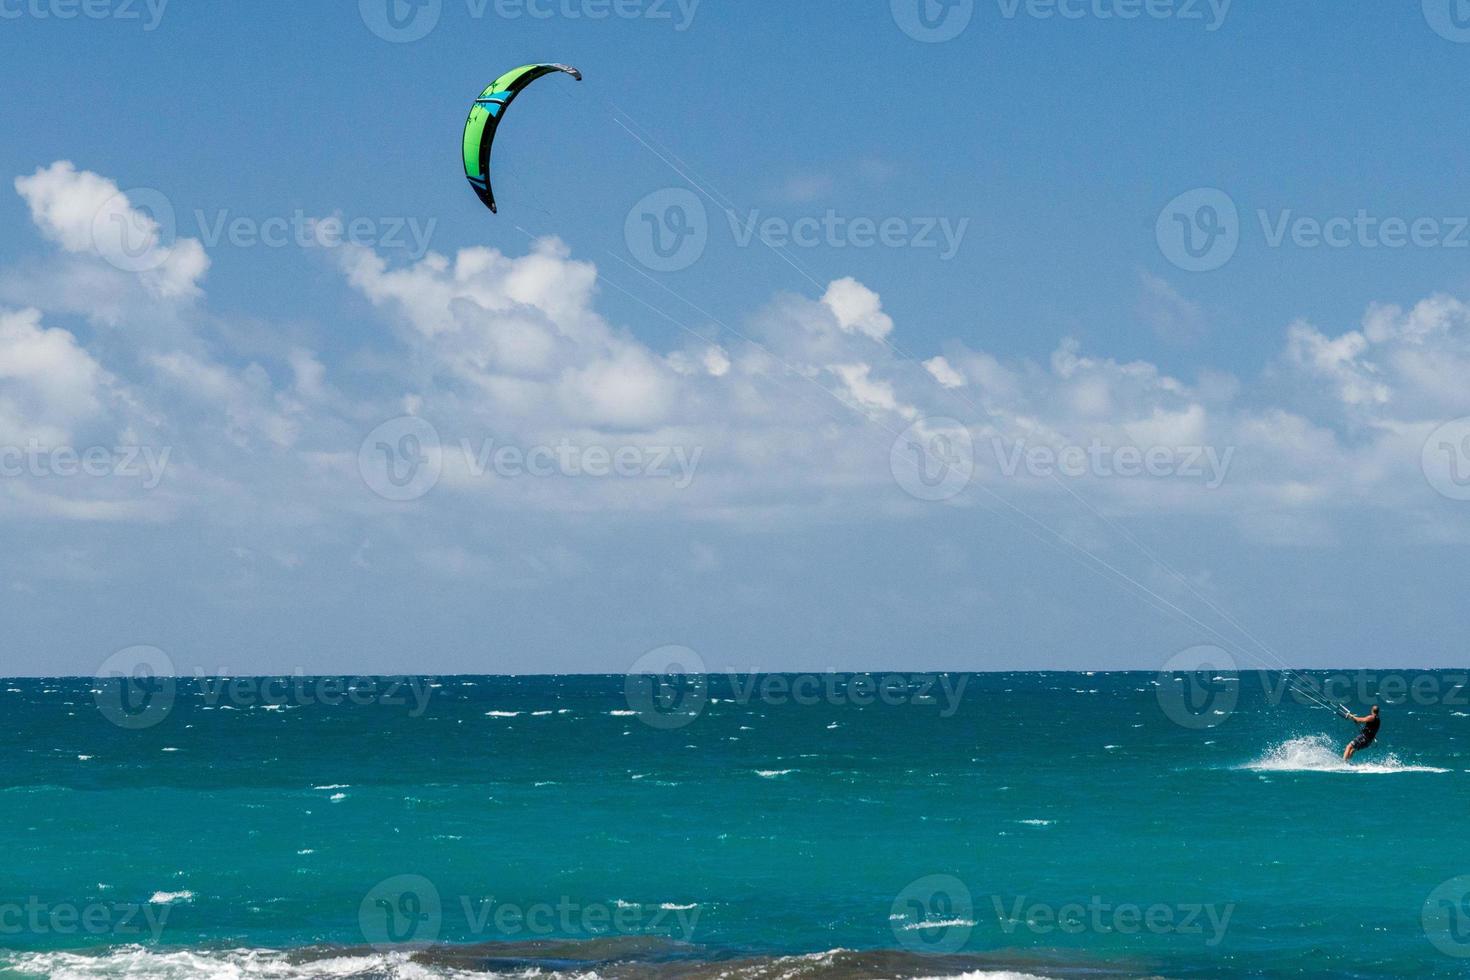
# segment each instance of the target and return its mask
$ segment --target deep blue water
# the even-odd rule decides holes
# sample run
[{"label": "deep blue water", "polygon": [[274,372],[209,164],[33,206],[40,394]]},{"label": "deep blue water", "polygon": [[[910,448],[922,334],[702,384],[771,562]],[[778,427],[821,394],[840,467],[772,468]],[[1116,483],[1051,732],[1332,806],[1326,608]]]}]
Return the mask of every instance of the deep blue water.
[{"label": "deep blue water", "polygon": [[[1383,696],[1384,731],[1350,768],[1336,759],[1355,728],[1324,709],[1280,694],[1278,675],[1166,679],[1154,674],[1017,673],[974,675],[827,676],[653,680],[601,677],[332,680],[163,681],[27,680],[0,682],[0,806],[7,848],[0,876],[0,976],[425,976],[565,970],[609,976],[946,976],[1014,970],[1034,975],[1470,976],[1470,711],[1461,673],[1338,675],[1355,711]],[[1379,688],[1407,677],[1421,688],[1408,696]]]}]

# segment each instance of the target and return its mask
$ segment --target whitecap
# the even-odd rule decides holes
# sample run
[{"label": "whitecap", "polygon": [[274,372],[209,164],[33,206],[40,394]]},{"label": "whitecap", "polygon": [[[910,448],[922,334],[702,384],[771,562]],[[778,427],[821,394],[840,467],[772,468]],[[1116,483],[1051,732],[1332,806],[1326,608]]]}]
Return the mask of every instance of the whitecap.
[{"label": "whitecap", "polygon": [[1326,734],[1291,739],[1270,748],[1258,758],[1237,768],[1248,771],[1265,772],[1317,772],[1347,774],[1445,773],[1447,769],[1429,766],[1405,763],[1392,753],[1369,760],[1359,756],[1355,762],[1343,762],[1340,748]]},{"label": "whitecap", "polygon": [[182,902],[192,901],[195,897],[195,893],[187,890],[175,892],[156,891],[149,899],[149,904],[160,905],[167,905]]}]

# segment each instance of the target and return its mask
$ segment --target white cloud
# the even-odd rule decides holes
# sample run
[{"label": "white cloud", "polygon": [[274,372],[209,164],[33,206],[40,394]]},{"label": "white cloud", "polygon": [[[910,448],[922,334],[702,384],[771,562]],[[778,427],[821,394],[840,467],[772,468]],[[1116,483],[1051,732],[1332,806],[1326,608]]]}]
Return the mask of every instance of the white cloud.
[{"label": "white cloud", "polygon": [[924,367],[934,379],[938,383],[945,388],[951,389],[964,387],[967,383],[965,376],[957,370],[941,355],[924,362]]},{"label": "white cloud", "polygon": [[860,333],[880,341],[893,331],[894,321],[883,312],[880,298],[877,293],[852,278],[844,278],[831,283],[821,301],[831,310],[843,331]]},{"label": "white cloud", "polygon": [[[1096,480],[1091,495],[1102,508],[1215,514],[1259,529],[1277,525],[1245,513],[1326,514],[1336,508],[1428,505],[1417,452],[1433,422],[1470,412],[1470,309],[1452,297],[1432,297],[1410,309],[1372,307],[1358,328],[1333,337],[1304,322],[1288,327],[1279,361],[1305,405],[1272,405],[1252,383],[1207,371],[1191,384],[1144,360],[1114,361],[1065,338],[1045,362],[1007,360],[954,343],[924,362],[909,362],[885,343],[896,329],[877,292],[853,278],[837,279],[817,299],[782,295],[750,322],[752,339],[708,328],[669,352],[653,348],[599,312],[598,269],[550,237],[520,256],[475,247],[394,268],[371,250],[342,246],[336,254],[346,280],[383,312],[387,352],[373,351],[369,378],[354,379],[352,358],[327,363],[302,344],[280,344],[273,358],[236,351],[179,313],[178,296],[195,291],[208,263],[179,265],[148,288],[155,310],[181,325],[164,339],[119,330],[136,347],[100,346],[93,351],[31,310],[0,315],[0,434],[64,436],[79,424],[156,439],[165,428],[191,463],[177,474],[198,510],[227,512],[262,482],[274,489],[270,518],[292,528],[320,518],[328,501],[349,501],[348,513],[376,513],[355,466],[357,445],[372,427],[406,411],[433,421],[452,456],[461,439],[527,446],[560,442],[698,447],[702,468],[686,490],[642,480],[493,481],[447,458],[442,506],[448,523],[463,519],[457,499],[512,509],[618,512],[675,506],[723,519],[793,517],[807,507],[889,508],[895,490],[887,456],[894,430],[929,415],[965,418],[984,454],[992,437],[1031,444],[1206,446],[1237,452],[1229,480],[1216,491],[1177,482]],[[18,182],[40,231],[79,262],[107,265],[91,229],[93,215],[117,197],[114,183],[62,162]],[[1055,507],[1022,478],[1006,483],[983,459],[976,477],[1037,506]],[[82,499],[67,502],[78,517],[130,514],[125,501]],[[1198,311],[1160,282],[1151,291],[1192,316]],[[287,533],[266,547],[294,555],[300,545]],[[147,308],[120,305],[120,317],[137,321]]]},{"label": "white cloud", "polygon": [[0,309],[0,441],[12,446],[22,446],[34,440],[49,446],[69,443],[75,425],[99,416],[103,407],[103,388],[108,378],[96,360],[79,346],[75,337],[63,329],[42,327],[41,314],[35,310],[7,311]]},{"label": "white cloud", "polygon": [[673,378],[665,366],[646,351],[630,345],[609,356],[598,358],[581,367],[568,368],[557,382],[557,395],[570,421],[596,428],[637,429],[655,428],[667,421],[675,394]]},{"label": "white cloud", "polygon": [[201,243],[194,239],[176,239],[172,206],[162,195],[150,194],[150,203],[161,213],[153,215],[139,208],[114,182],[89,171],[78,171],[70,161],[60,161],[15,180],[15,188],[29,206],[32,219],[39,230],[69,253],[95,255],[123,272],[136,273],[147,289],[160,297],[169,299],[197,295],[210,261]]},{"label": "white cloud", "polygon": [[919,416],[915,407],[899,403],[893,384],[871,378],[872,367],[868,364],[833,365],[831,369],[841,380],[851,402],[867,409],[896,414],[910,420]]},{"label": "white cloud", "polygon": [[1347,406],[1381,405],[1391,401],[1391,387],[1379,377],[1379,366],[1364,358],[1370,343],[1362,333],[1354,331],[1330,339],[1309,324],[1299,321],[1289,328],[1286,356],[1290,363],[1304,373],[1329,382],[1333,387],[1338,398]]}]

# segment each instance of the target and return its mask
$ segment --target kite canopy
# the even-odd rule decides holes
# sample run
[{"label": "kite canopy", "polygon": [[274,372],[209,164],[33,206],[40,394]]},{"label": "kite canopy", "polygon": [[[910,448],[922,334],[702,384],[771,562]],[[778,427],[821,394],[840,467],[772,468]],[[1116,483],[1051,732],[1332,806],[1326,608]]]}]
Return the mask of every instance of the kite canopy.
[{"label": "kite canopy", "polygon": [[569,74],[580,82],[583,75],[575,68],[560,64],[536,64],[517,68],[501,76],[482,92],[473,104],[464,130],[463,155],[466,177],[481,200],[492,212],[498,212],[490,180],[490,155],[497,130],[507,108],[528,85],[544,76],[560,72]]}]

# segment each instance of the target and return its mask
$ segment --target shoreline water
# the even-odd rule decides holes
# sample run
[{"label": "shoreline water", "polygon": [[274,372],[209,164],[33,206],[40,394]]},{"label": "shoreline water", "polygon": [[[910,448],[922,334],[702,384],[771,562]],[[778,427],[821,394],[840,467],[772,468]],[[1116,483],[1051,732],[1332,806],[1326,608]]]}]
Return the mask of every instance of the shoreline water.
[{"label": "shoreline water", "polygon": [[413,679],[394,688],[379,678],[352,697],[336,686],[311,688],[312,701],[262,699],[263,687],[148,680],[131,693],[94,679],[0,683],[8,851],[0,879],[0,976],[432,976],[704,977],[1215,976],[1226,973],[1320,976],[1462,975],[1470,950],[1449,918],[1466,867],[1459,829],[1470,755],[1470,720],[1454,703],[1390,703],[1380,742],[1352,767],[1337,757],[1352,727],[1312,705],[1273,699],[1271,676],[1231,685],[1209,675],[1184,701],[1160,674],[1012,673],[906,677],[812,687],[710,676],[703,687],[618,677]]}]

